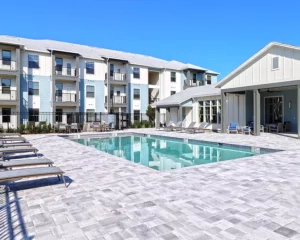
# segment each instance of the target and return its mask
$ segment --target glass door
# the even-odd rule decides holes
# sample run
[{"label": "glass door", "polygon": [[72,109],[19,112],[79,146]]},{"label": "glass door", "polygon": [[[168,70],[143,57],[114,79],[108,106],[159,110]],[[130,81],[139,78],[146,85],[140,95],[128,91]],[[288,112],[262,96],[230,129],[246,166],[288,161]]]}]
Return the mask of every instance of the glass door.
[{"label": "glass door", "polygon": [[270,124],[283,123],[283,97],[281,96],[277,96],[279,97],[266,97],[265,100],[265,124]]}]

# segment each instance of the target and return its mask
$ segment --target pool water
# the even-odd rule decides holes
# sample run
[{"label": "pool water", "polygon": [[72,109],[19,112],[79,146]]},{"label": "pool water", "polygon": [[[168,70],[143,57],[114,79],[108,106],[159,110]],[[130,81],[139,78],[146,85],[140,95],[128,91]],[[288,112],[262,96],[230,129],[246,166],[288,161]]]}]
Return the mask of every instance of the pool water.
[{"label": "pool water", "polygon": [[87,146],[92,146],[99,150],[128,160],[135,163],[143,165],[156,170],[163,171],[204,164],[229,160],[232,160],[256,155],[266,153],[265,151],[252,151],[251,148],[234,147],[221,145],[217,143],[210,143],[195,141],[186,143],[183,139],[165,139],[161,137],[121,136],[117,137],[103,138],[79,139],[73,140],[74,141]]}]

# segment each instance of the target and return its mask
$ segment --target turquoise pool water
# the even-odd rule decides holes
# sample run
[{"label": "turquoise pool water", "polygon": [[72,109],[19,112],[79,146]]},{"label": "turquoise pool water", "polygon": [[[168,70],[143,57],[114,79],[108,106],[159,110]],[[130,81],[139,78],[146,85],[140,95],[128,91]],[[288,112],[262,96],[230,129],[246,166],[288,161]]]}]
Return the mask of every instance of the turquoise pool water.
[{"label": "turquoise pool water", "polygon": [[266,153],[266,151],[252,151],[251,148],[232,147],[227,145],[226,146],[217,144],[194,141],[186,143],[186,142],[180,139],[165,139],[161,137],[119,136],[121,137],[100,138],[82,139],[72,140],[74,141],[87,146],[92,146],[99,150],[128,160],[132,162],[146,166],[159,171],[164,171],[191,166],[236,159]]}]

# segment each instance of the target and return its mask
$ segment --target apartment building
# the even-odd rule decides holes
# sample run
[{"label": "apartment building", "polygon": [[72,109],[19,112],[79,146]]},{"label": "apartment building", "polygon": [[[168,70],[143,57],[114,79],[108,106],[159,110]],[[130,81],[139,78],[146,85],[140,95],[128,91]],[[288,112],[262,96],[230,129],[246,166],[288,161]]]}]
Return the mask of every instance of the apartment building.
[{"label": "apartment building", "polygon": [[2,116],[0,122],[4,128],[8,127],[15,128],[21,123],[34,122],[73,122],[77,119],[71,119],[71,113],[79,112],[91,113],[110,113],[117,112],[132,113],[132,120],[138,120],[141,113],[145,113],[148,105],[190,87],[213,84],[217,82],[218,73],[201,67],[176,61],[168,61],[149,56],[81,45],[50,40],[37,40],[6,36],[0,36],[0,49],[1,53],[0,70],[1,87],[0,96],[0,112]]}]

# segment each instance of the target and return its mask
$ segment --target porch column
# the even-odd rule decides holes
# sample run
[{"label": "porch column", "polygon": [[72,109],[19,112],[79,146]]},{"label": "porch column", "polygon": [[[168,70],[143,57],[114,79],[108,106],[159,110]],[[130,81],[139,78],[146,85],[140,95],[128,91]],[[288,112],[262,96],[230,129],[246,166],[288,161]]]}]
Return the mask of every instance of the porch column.
[{"label": "porch column", "polygon": [[226,133],[226,125],[227,121],[226,116],[226,96],[225,92],[222,92],[221,95],[221,123],[222,133]]},{"label": "porch column", "polygon": [[155,111],[155,128],[158,129],[160,128],[160,108],[157,108],[156,106]]},{"label": "porch column", "polygon": [[[76,112],[79,112],[79,108],[80,104],[79,99],[80,98],[79,93],[79,87],[80,77],[79,73],[80,65],[80,61],[79,56],[76,56],[76,79],[77,77],[76,82],[76,103],[77,101],[76,108]],[[84,91],[84,89],[81,90]]]},{"label": "porch column", "polygon": [[107,112],[109,115],[110,111],[110,63],[108,59],[107,62],[107,77],[106,75],[107,79],[106,79],[107,81]]},{"label": "porch column", "polygon": [[254,98],[254,134],[255,136],[259,136],[260,134],[261,116],[260,111],[260,92],[257,88],[257,90],[253,90]]},{"label": "porch column", "polygon": [[20,49],[18,46],[16,49],[16,65],[17,69],[16,82],[16,90],[17,88],[16,94],[16,98],[17,102],[16,107],[17,123],[17,127],[19,127],[21,123],[20,121],[21,121],[20,117],[21,111],[20,107],[21,103],[20,94],[21,90],[20,85],[21,87],[20,80],[20,73],[21,73],[20,69],[21,61],[20,53]]},{"label": "porch column", "polygon": [[170,120],[170,108],[166,108],[166,124],[170,122],[171,118]]},{"label": "porch column", "polygon": [[179,106],[178,108],[178,112],[177,121],[182,121],[182,106]]},{"label": "porch column", "polygon": [[298,138],[300,138],[300,85],[298,85],[297,88],[297,124]]}]

